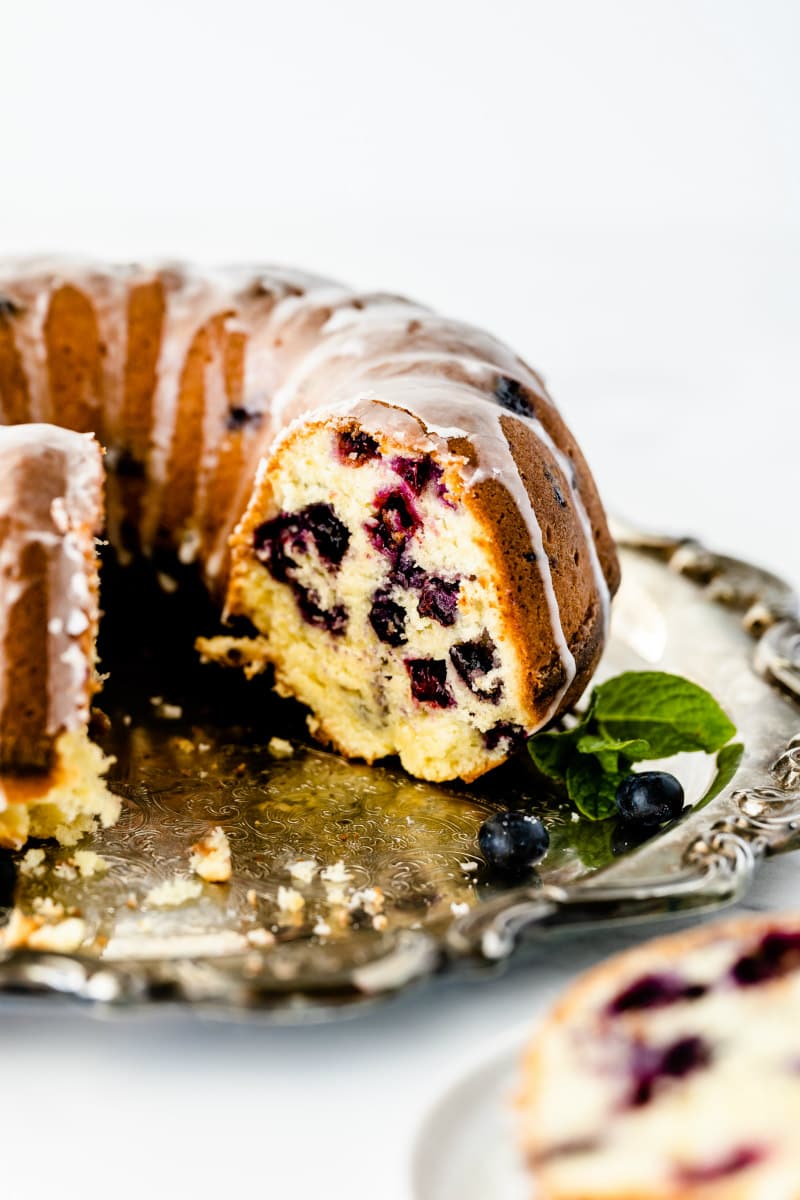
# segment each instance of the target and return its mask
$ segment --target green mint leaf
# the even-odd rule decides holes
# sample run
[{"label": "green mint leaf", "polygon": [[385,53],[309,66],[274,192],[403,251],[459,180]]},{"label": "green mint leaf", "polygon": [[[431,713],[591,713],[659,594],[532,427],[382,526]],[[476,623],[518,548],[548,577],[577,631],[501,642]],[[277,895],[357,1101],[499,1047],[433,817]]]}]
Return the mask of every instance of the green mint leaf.
[{"label": "green mint leaf", "polygon": [[622,755],[630,761],[639,761],[654,757],[648,742],[643,739],[620,739],[614,738],[603,732],[598,733],[582,734],[578,739],[576,745],[578,751],[583,754],[591,754],[600,755],[606,752],[614,752]]},{"label": "green mint leaf", "polygon": [[595,756],[577,754],[567,768],[566,777],[567,792],[571,801],[580,813],[592,821],[601,820],[612,815],[616,809],[616,792],[625,772],[607,772]]},{"label": "green mint leaf", "polygon": [[701,687],[679,676],[658,672],[626,672],[607,681],[596,689],[592,716],[602,734],[615,739],[646,740],[649,744],[651,758],[668,757],[679,752],[701,750],[712,753],[725,745],[736,732],[735,727],[712,696]]},{"label": "green mint leaf", "polygon": [[577,854],[584,867],[589,870],[595,870],[609,865],[614,859],[612,838],[616,824],[614,818],[596,821],[584,819],[570,826],[570,845]]},{"label": "green mint leaf", "polygon": [[537,769],[546,776],[563,783],[567,766],[574,752],[574,739],[570,736],[573,731],[540,733],[531,738],[528,743],[528,750]]},{"label": "green mint leaf", "polygon": [[694,806],[695,811],[703,807],[723,791],[734,777],[741,763],[744,752],[744,746],[740,743],[731,743],[719,751],[716,761],[716,773],[704,796]]}]

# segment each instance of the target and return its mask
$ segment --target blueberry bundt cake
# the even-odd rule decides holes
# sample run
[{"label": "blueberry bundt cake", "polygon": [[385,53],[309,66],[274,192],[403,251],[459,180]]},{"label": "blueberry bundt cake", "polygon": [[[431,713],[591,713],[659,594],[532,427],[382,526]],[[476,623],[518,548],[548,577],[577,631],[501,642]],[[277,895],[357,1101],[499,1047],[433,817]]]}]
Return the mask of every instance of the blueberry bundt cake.
[{"label": "blueberry bundt cake", "polygon": [[[325,281],[278,269],[193,273],[181,267],[97,269],[36,262],[0,271],[0,421],[9,426],[41,421],[96,435],[107,452],[107,537],[122,561],[139,554],[194,562],[230,617],[247,618],[248,637],[217,637],[201,642],[203,655],[254,671],[270,665],[278,690],[308,704],[314,733],[347,754],[372,760],[395,752],[411,772],[427,779],[472,779],[504,760],[523,738],[561,712],[584,689],[602,651],[618,567],[601,504],[583,457],[536,374],[493,337],[391,295],[357,293]],[[5,685],[22,703],[27,684],[6,676]],[[0,767],[27,765],[3,754]]]},{"label": "blueberry bundt cake", "polygon": [[101,781],[108,762],[87,737],[90,699],[97,686],[93,657],[98,619],[98,584],[95,536],[102,529],[102,464],[100,447],[91,435],[76,434],[50,425],[28,424],[0,430],[0,648],[4,668],[0,672],[0,761],[5,769],[0,776],[0,847],[19,848],[30,835],[45,837],[55,834],[63,841],[76,840],[98,817],[106,826],[115,820],[120,806]]},{"label": "blueberry bundt cake", "polygon": [[657,940],[610,960],[573,985],[538,1033],[526,1057],[521,1105],[524,1148],[536,1180],[536,1196],[552,1200],[796,1200],[800,1195],[800,1148],[796,1131],[800,1116],[800,915],[740,919]]}]

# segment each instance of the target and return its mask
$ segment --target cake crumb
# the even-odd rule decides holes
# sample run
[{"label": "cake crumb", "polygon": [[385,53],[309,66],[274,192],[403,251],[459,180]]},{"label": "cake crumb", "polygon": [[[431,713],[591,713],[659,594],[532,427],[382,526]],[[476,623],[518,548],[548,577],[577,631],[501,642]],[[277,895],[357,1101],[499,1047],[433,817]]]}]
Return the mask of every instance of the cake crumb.
[{"label": "cake crumb", "polygon": [[160,719],[169,720],[178,720],[182,718],[183,714],[183,709],[181,705],[163,702],[157,706],[155,715]]},{"label": "cake crumb", "polygon": [[450,905],[450,909],[453,916],[458,917],[465,915],[470,911],[470,905],[466,902],[457,902],[453,901]]},{"label": "cake crumb", "polygon": [[33,950],[48,951],[59,953],[70,953],[76,951],[86,938],[86,924],[84,920],[78,917],[68,917],[54,924],[45,924],[29,933],[27,940],[27,946]]},{"label": "cake crumb", "polygon": [[82,878],[90,878],[96,875],[101,874],[108,870],[108,862],[99,854],[90,850],[79,850],[74,852],[71,860]]},{"label": "cake crumb", "polygon": [[31,848],[25,854],[19,864],[19,873],[25,876],[35,878],[41,878],[45,871],[45,851],[40,848]]},{"label": "cake crumb", "polygon": [[300,860],[289,864],[288,871],[292,879],[296,880],[304,884],[310,884],[312,881],[318,869],[318,862],[314,859]]},{"label": "cake crumb", "polygon": [[460,870],[464,873],[472,873],[478,870],[478,864],[473,861],[466,861],[459,863]]},{"label": "cake crumb", "polygon": [[35,915],[44,921],[55,920],[60,920],[64,915],[64,907],[49,896],[38,896],[33,899],[32,905]]},{"label": "cake crumb", "polygon": [[352,880],[352,875],[345,866],[344,861],[340,859],[332,866],[325,868],[321,871],[321,877],[324,882],[335,884],[343,884]]},{"label": "cake crumb", "polygon": [[268,752],[273,758],[280,759],[286,759],[294,756],[294,748],[291,742],[281,737],[272,736],[267,745]]},{"label": "cake crumb", "polygon": [[248,931],[246,935],[247,940],[250,945],[259,948],[265,948],[271,946],[275,943],[275,936],[267,929],[260,927]]},{"label": "cake crumb", "polygon": [[380,887],[370,887],[361,890],[355,891],[349,899],[348,906],[351,912],[361,911],[373,917],[383,912],[384,904],[384,896]]},{"label": "cake crumb", "polygon": [[0,931],[0,947],[6,950],[11,950],[21,948],[27,945],[28,936],[40,926],[39,921],[15,907],[11,911],[8,922]]},{"label": "cake crumb", "polygon": [[297,914],[302,911],[305,906],[305,899],[296,889],[280,885],[278,889],[277,901],[279,909],[283,912]]},{"label": "cake crumb", "polygon": [[346,908],[348,903],[348,894],[344,885],[340,884],[326,884],[326,901],[331,908]]},{"label": "cake crumb", "polygon": [[229,881],[232,873],[231,852],[228,839],[221,826],[216,826],[191,848],[192,852],[190,863],[191,869],[205,881],[217,883]]},{"label": "cake crumb", "polygon": [[387,917],[381,913],[375,915],[372,920],[372,924],[374,929],[379,932],[383,932],[387,928],[388,924]]},{"label": "cake crumb", "polygon": [[181,753],[190,754],[195,752],[195,745],[189,738],[177,735],[170,739],[170,743]]},{"label": "cake crumb", "polygon": [[250,888],[246,893],[246,902],[252,907],[256,907],[258,902],[258,898],[256,890],[254,888]]},{"label": "cake crumb", "polygon": [[122,717],[122,724],[126,727],[130,727],[132,723],[132,717],[130,713],[125,713]]},{"label": "cake crumb", "polygon": [[145,897],[145,903],[150,906],[160,908],[176,907],[190,900],[198,898],[202,893],[202,884],[198,881],[177,876],[172,879],[155,886],[148,891]]},{"label": "cake crumb", "polygon": [[76,951],[86,937],[86,922],[78,917],[64,917],[63,906],[54,903],[50,898],[37,897],[33,905],[39,909],[35,915],[26,914],[16,907],[12,910],[8,922],[0,932],[0,948],[7,950],[26,948],[41,951],[68,953]]},{"label": "cake crumb", "polygon": [[177,580],[172,576],[164,572],[157,572],[157,579],[160,589],[167,594],[174,594],[178,589],[179,585]]},{"label": "cake crumb", "polygon": [[133,892],[129,892],[124,901],[126,908],[133,910],[138,909],[138,900],[136,896]]},{"label": "cake crumb", "polygon": [[78,873],[75,867],[69,861],[63,861],[56,864],[53,868],[53,874],[55,877],[68,882],[72,882],[77,879]]}]

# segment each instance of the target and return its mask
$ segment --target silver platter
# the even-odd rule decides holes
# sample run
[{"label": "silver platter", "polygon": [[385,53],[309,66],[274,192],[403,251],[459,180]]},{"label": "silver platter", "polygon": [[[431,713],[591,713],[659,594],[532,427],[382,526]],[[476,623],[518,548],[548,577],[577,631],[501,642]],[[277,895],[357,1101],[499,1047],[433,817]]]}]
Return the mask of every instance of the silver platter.
[{"label": "silver platter", "polygon": [[[716,908],[743,894],[761,857],[800,844],[800,634],[794,593],[780,580],[744,562],[714,554],[693,540],[647,537],[617,529],[624,575],[600,678],[628,669],[666,669],[691,676],[719,698],[736,723],[746,752],[734,778],[709,802],[695,804],[678,823],[637,848],[623,845],[613,823],[577,822],[565,805],[543,799],[525,763],[502,769],[474,788],[439,787],[414,781],[398,770],[349,764],[302,741],[296,711],[250,683],[242,711],[259,713],[254,728],[235,723],[236,701],[213,671],[176,697],[167,654],[144,666],[145,692],[121,670],[122,690],[110,693],[111,729],[105,736],[117,760],[111,783],[124,799],[120,824],[83,845],[102,854],[110,869],[90,879],[72,878],[70,851],[46,845],[44,871],[17,878],[13,901],[24,913],[43,895],[83,917],[89,934],[78,955],[16,949],[0,955],[0,992],[6,1005],[21,993],[82,1000],[86,1009],[149,1010],[171,1005],[233,1019],[310,1020],[351,1012],[446,972],[486,973],[521,957],[533,940],[584,924]],[[517,802],[541,809],[551,833],[551,849],[540,870],[521,886],[501,888],[484,877],[476,838],[487,812]],[[213,826],[222,825],[232,848],[234,871],[230,884],[203,884],[198,897],[171,909],[147,901],[152,888],[178,877],[191,879],[190,846]],[[697,801],[707,789],[710,765],[689,755],[679,768],[691,799]],[[333,871],[333,881],[292,879],[290,864],[307,859]],[[270,736],[294,735],[294,756],[277,759],[265,747]],[[291,913],[281,886],[301,894],[303,907]],[[380,888],[383,911],[373,901],[353,894]],[[151,702],[154,679],[167,705]],[[136,598],[138,624],[149,602]],[[340,861],[348,878],[335,883]],[[176,608],[175,629],[187,624]]]}]

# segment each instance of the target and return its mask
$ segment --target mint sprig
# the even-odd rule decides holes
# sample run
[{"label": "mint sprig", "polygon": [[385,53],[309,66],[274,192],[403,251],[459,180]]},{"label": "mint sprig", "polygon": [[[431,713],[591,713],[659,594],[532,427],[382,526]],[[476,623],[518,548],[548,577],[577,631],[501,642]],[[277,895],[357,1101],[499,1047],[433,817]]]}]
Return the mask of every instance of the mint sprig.
[{"label": "mint sprig", "polygon": [[528,743],[529,752],[539,771],[565,789],[576,809],[590,820],[603,820],[614,812],[617,786],[636,762],[665,758],[686,751],[722,752],[718,761],[718,777],[733,773],[742,754],[727,746],[737,730],[714,698],[703,688],[682,677],[662,672],[625,672],[594,689],[586,711],[570,730],[537,734]]}]

